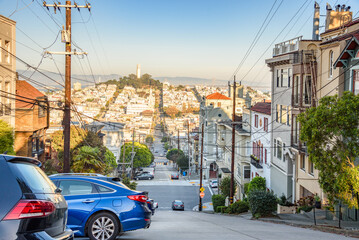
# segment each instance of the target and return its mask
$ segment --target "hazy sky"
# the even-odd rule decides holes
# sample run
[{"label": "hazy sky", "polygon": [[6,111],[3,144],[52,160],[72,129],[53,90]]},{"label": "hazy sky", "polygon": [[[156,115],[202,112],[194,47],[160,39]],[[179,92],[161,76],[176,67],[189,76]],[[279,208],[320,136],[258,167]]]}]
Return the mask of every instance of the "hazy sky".
[{"label": "hazy sky", "polygon": [[[76,50],[80,48],[89,53],[88,58],[73,57],[72,71],[76,74],[91,74],[91,68],[94,74],[114,74],[127,75],[135,72],[137,64],[141,64],[142,73],[146,72],[158,77],[163,76],[175,77],[180,76],[196,77],[212,79],[229,80],[244,56],[273,5],[272,15],[279,5],[279,8],[236,77],[252,85],[270,85],[270,73],[263,60],[271,57],[273,42],[278,43],[302,35],[309,40],[312,35],[312,18],[314,1],[306,0],[254,0],[250,1],[236,0],[103,0],[89,1],[92,7],[91,14],[85,9],[72,11],[72,35]],[[64,51],[64,46],[60,37],[56,38],[65,21],[64,10],[55,14],[53,9],[47,10],[42,5],[42,0],[0,0],[0,14],[17,21],[17,56],[33,66],[40,65],[39,69],[64,72],[64,56],[57,56],[42,58],[42,51],[49,46],[48,51]],[[359,0],[344,0],[343,2],[331,0],[329,4],[349,4],[354,15],[359,12]],[[325,1],[320,1],[321,15],[325,14]],[[17,63],[18,69],[26,69],[25,64]],[[84,5],[87,1],[77,0],[78,5]],[[324,25],[325,18],[321,17],[320,25]],[[255,64],[263,53],[263,57]],[[51,0],[46,3],[54,3]],[[299,14],[295,15],[300,8]],[[251,67],[256,66],[249,72]]]}]

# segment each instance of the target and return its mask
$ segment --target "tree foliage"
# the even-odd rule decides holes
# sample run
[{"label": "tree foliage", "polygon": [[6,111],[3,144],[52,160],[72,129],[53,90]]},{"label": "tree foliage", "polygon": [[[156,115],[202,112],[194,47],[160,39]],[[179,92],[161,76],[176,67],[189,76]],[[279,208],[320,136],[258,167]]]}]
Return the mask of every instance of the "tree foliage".
[{"label": "tree foliage", "polygon": [[152,144],[154,141],[154,137],[151,135],[147,135],[145,139],[146,143],[148,144]]},{"label": "tree foliage", "polygon": [[[134,150],[135,154],[134,158],[133,165],[134,168],[145,167],[151,164],[151,163],[154,159],[154,157],[152,153],[146,145],[138,143],[139,142],[134,142]],[[132,142],[127,142],[129,143],[125,143],[125,162],[131,162],[132,153]],[[121,151],[120,160],[121,162],[123,158],[123,151]],[[123,146],[120,148],[123,149]]]},{"label": "tree foliage", "polygon": [[[229,198],[230,194],[230,185],[231,179],[228,175],[227,177],[224,177],[220,182],[219,188],[222,194],[227,197],[228,196]],[[236,189],[236,183],[234,180],[233,185],[233,189]]]},{"label": "tree foliage", "polygon": [[273,193],[272,192],[268,192],[264,190],[252,190],[251,192],[250,190],[248,197],[249,207],[253,216],[257,218],[265,216],[269,216],[273,213],[272,212],[276,210],[277,204],[277,200]]},{"label": "tree foliage", "polygon": [[359,184],[359,168],[355,161],[358,161],[359,151],[359,96],[346,91],[342,97],[334,96],[328,96],[321,99],[319,105],[315,108],[311,108],[299,116],[299,120],[301,127],[300,139],[306,143],[309,155],[309,159],[314,163],[315,168],[319,170],[319,183],[331,202],[335,202],[340,200],[352,207],[359,208],[358,204]]},{"label": "tree foliage", "polygon": [[260,176],[255,176],[257,177],[254,177],[251,181],[248,186],[248,192],[252,191],[253,190],[266,190],[266,180],[265,178]]},{"label": "tree foliage", "polygon": [[170,107],[164,109],[165,114],[166,114],[172,118],[173,118],[177,115],[179,114],[179,110],[174,106],[170,106]]},{"label": "tree foliage", "polygon": [[116,80],[110,80],[104,83],[105,84],[113,84],[117,85],[118,89],[122,89],[126,86],[131,86],[137,89],[149,87],[160,89],[162,88],[162,83],[158,80],[153,79],[151,75],[146,73],[141,76],[139,80],[135,74],[130,74],[127,76],[121,77],[118,81]]},{"label": "tree foliage", "polygon": [[[93,132],[71,126],[70,132],[71,136],[70,141],[71,171],[76,172],[93,172],[107,174],[111,172],[117,165],[115,156],[111,151],[104,146],[102,140]],[[56,157],[48,161],[44,164],[46,173],[54,173],[62,171],[63,161],[63,131],[56,131],[51,136],[53,149]]]},{"label": "tree foliage", "polygon": [[2,120],[0,120],[0,152],[1,154],[5,152],[10,155],[15,155],[14,148],[13,150],[14,143],[14,139],[13,130],[11,126],[6,122]]}]

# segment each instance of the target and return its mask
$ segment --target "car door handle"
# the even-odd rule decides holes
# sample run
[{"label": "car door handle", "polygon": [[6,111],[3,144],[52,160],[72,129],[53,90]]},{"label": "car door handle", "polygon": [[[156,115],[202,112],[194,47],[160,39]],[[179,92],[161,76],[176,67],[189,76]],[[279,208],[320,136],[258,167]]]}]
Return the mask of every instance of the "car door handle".
[{"label": "car door handle", "polygon": [[93,200],[84,200],[83,203],[93,203],[95,201]]}]

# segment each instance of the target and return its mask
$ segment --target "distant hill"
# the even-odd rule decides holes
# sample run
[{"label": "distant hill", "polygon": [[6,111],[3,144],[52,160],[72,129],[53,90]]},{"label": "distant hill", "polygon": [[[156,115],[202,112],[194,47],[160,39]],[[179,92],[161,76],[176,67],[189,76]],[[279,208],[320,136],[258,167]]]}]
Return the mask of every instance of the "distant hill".
[{"label": "distant hill", "polygon": [[154,77],[154,78],[159,80],[162,82],[168,81],[171,85],[195,85],[220,86],[226,86],[228,83],[228,81],[222,80],[213,80],[204,78],[184,77]]}]

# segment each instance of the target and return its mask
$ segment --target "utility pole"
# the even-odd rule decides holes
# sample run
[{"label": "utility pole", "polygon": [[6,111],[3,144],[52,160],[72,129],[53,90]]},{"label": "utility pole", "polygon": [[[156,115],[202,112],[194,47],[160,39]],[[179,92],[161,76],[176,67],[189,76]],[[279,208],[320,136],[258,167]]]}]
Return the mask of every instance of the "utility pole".
[{"label": "utility pole", "polygon": [[[200,172],[200,190],[202,187],[203,170],[203,148],[204,132],[204,123],[202,123],[201,138],[201,155]],[[199,197],[199,211],[202,211],[202,199],[203,198]],[[199,192],[200,194],[200,191]]]},{"label": "utility pole", "polygon": [[125,175],[125,141],[123,141],[123,166],[122,170],[123,174],[123,178]]},{"label": "utility pole", "polygon": [[133,129],[133,135],[132,133],[133,137],[132,145],[131,158],[131,177],[133,177],[133,160],[135,155],[134,148],[135,133],[135,129]]},{"label": "utility pole", "polygon": [[180,150],[180,142],[179,133],[179,129],[177,130],[178,132],[177,131],[178,134],[177,138],[178,146],[178,150]]},{"label": "utility pole", "polygon": [[63,172],[66,173],[70,172],[70,133],[71,111],[71,55],[82,55],[88,53],[80,52],[72,52],[71,45],[71,9],[76,7],[79,11],[81,7],[82,8],[86,8],[90,11],[91,7],[89,3],[84,6],[80,6],[76,4],[72,6],[71,1],[66,1],[66,5],[56,4],[47,4],[44,0],[43,4],[49,11],[49,7],[53,7],[55,12],[61,8],[66,8],[66,30],[62,30],[62,41],[66,43],[65,52],[45,52],[51,54],[58,54],[65,55],[65,101],[63,122],[64,130],[64,159]]},{"label": "utility pole", "polygon": [[188,178],[190,181],[190,168],[191,170],[190,163],[190,143],[189,128],[189,120],[187,120],[187,127],[188,143]]},{"label": "utility pole", "polygon": [[232,149],[231,168],[231,172],[230,191],[230,197],[229,199],[231,204],[233,203],[234,189],[234,167],[235,149],[235,118],[236,100],[236,79],[234,75],[233,93],[233,108],[232,123],[233,121],[232,128]]}]

